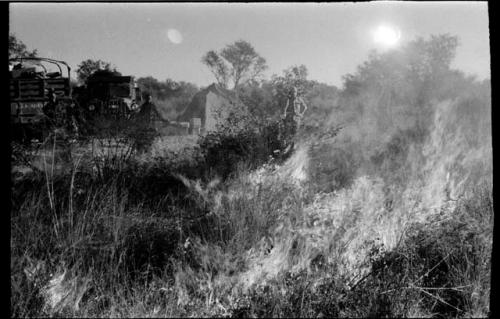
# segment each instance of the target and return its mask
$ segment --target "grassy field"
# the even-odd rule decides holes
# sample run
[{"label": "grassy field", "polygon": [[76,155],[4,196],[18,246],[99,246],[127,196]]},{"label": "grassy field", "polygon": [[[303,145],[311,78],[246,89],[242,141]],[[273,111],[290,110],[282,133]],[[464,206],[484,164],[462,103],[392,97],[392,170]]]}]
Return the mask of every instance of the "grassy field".
[{"label": "grassy field", "polygon": [[[352,150],[341,146],[347,141],[354,148],[353,131],[344,128],[328,139],[312,139],[305,136],[297,141],[293,152],[280,160],[245,161],[255,149],[229,153],[236,148],[204,143],[193,137],[164,137],[156,140],[150,151],[142,154],[128,153],[127,146],[97,141],[95,145],[73,145],[64,150],[50,147],[31,155],[25,149],[15,151],[26,156],[22,166],[20,157],[14,158],[11,222],[11,316],[127,317],[194,316],[253,317],[258,316],[289,317],[382,317],[487,316],[489,311],[490,272],[493,208],[487,149],[475,149],[486,157],[462,151],[472,142],[463,136],[451,140],[458,123],[442,122],[454,104],[439,105],[433,130],[420,146],[407,154],[404,165],[395,165],[393,157],[354,172]],[[219,174],[215,153],[235,163],[230,174]],[[397,178],[404,171],[410,173],[404,181]],[[373,154],[380,154],[381,149],[374,147]],[[30,168],[19,172],[21,166]],[[441,144],[446,140],[454,145]]]},{"label": "grassy field", "polygon": [[[287,137],[279,124],[250,120],[200,138],[191,136],[155,138],[148,150],[138,151],[133,145],[142,136],[129,131],[120,138],[102,137],[81,143],[50,139],[37,148],[12,144],[11,253],[11,317],[465,317],[486,317],[490,315],[491,252],[493,232],[491,87],[489,81],[478,81],[446,67],[427,63],[440,48],[420,56],[419,43],[405,55],[404,51],[375,55],[347,80],[329,114],[307,117],[297,135]],[[412,61],[426,70],[427,76],[419,77],[406,61]],[[372,80],[382,75],[392,81]]]}]

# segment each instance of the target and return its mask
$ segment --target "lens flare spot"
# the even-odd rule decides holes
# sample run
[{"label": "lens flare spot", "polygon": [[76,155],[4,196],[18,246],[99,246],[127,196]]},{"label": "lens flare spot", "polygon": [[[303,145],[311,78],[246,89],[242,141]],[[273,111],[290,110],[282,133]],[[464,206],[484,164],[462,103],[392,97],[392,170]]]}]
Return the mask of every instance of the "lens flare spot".
[{"label": "lens flare spot", "polygon": [[179,44],[182,43],[183,39],[182,34],[176,29],[168,29],[167,32],[167,37],[169,41],[175,44]]}]

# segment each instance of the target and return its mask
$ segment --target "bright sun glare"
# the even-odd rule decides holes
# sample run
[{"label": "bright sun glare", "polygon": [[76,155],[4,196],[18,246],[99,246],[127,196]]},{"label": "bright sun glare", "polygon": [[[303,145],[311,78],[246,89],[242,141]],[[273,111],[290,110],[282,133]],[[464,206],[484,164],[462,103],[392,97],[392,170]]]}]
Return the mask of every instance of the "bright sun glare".
[{"label": "bright sun glare", "polygon": [[387,26],[381,25],[373,32],[373,39],[375,43],[382,45],[386,47],[392,47],[396,45],[399,41],[401,37],[401,32],[395,28]]}]

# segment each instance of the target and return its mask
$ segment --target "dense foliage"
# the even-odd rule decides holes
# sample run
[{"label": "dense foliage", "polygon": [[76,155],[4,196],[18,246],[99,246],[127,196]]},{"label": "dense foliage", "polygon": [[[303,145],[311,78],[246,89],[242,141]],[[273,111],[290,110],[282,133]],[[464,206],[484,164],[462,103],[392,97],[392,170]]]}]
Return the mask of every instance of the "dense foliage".
[{"label": "dense foliage", "polygon": [[253,46],[248,42],[243,40],[239,40],[229,44],[218,52],[211,50],[204,55],[201,60],[210,70],[214,75],[217,81],[222,87],[227,88],[231,83],[233,89],[237,89],[239,85],[258,80],[267,67],[265,59],[257,53]]},{"label": "dense foliage", "polygon": [[113,66],[110,62],[107,62],[100,60],[87,59],[78,64],[76,71],[78,80],[80,84],[84,85],[89,77],[97,72],[102,71],[107,71],[115,74],[116,75],[121,75],[117,70],[117,68]]},{"label": "dense foliage", "polygon": [[35,57],[39,54],[38,53],[36,49],[32,50],[33,51],[28,50],[27,46],[13,34],[9,34],[9,49],[8,47],[9,53],[9,59],[19,57]]}]

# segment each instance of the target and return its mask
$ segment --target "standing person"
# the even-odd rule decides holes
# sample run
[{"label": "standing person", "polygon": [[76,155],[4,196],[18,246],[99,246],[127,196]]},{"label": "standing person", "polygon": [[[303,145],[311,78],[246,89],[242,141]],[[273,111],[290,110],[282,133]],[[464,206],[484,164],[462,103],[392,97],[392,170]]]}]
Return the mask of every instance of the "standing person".
[{"label": "standing person", "polygon": [[49,101],[43,106],[43,112],[46,117],[46,128],[49,132],[55,129],[61,132],[60,129],[64,128],[64,136],[71,132],[75,138],[78,139],[79,133],[78,123],[81,119],[78,108],[73,101],[68,101],[65,99],[58,99],[54,89],[50,88],[48,90],[48,94]]},{"label": "standing person", "polygon": [[54,90],[55,89],[49,88],[47,93],[49,100],[43,107],[43,112],[51,125],[54,125],[56,120],[57,97]]},{"label": "standing person", "polygon": [[284,134],[286,139],[292,139],[296,133],[298,128],[300,127],[301,121],[306,110],[307,110],[307,106],[303,99],[298,95],[298,91],[296,87],[292,87],[289,92],[288,98],[286,104],[283,116],[284,120],[285,133]]},{"label": "standing person", "polygon": [[155,121],[159,120],[167,122],[169,121],[164,119],[163,118],[157,109],[156,105],[153,102],[152,96],[147,94],[145,103],[141,106],[139,111],[138,114],[138,119],[141,123],[142,125],[147,127],[150,128],[154,128]]},{"label": "standing person", "polygon": [[80,110],[74,101],[70,101],[66,108],[66,126],[68,131],[72,133],[74,138],[77,139],[79,138],[79,128],[78,124],[82,122],[84,120],[83,119],[80,113]]},{"label": "standing person", "polygon": [[135,138],[135,146],[138,151],[143,152],[147,150],[151,145],[158,134],[156,130],[155,123],[158,120],[168,123],[168,120],[164,119],[163,118],[157,109],[156,105],[153,103],[152,96],[147,94],[145,103],[140,107],[139,111],[136,115],[136,121],[138,128]]},{"label": "standing person", "polygon": [[66,122],[66,117],[65,110],[63,109],[55,91],[53,88],[49,88],[47,92],[48,101],[43,107],[43,112],[46,117],[44,122],[44,130],[49,134],[60,132],[60,128],[64,127]]}]

